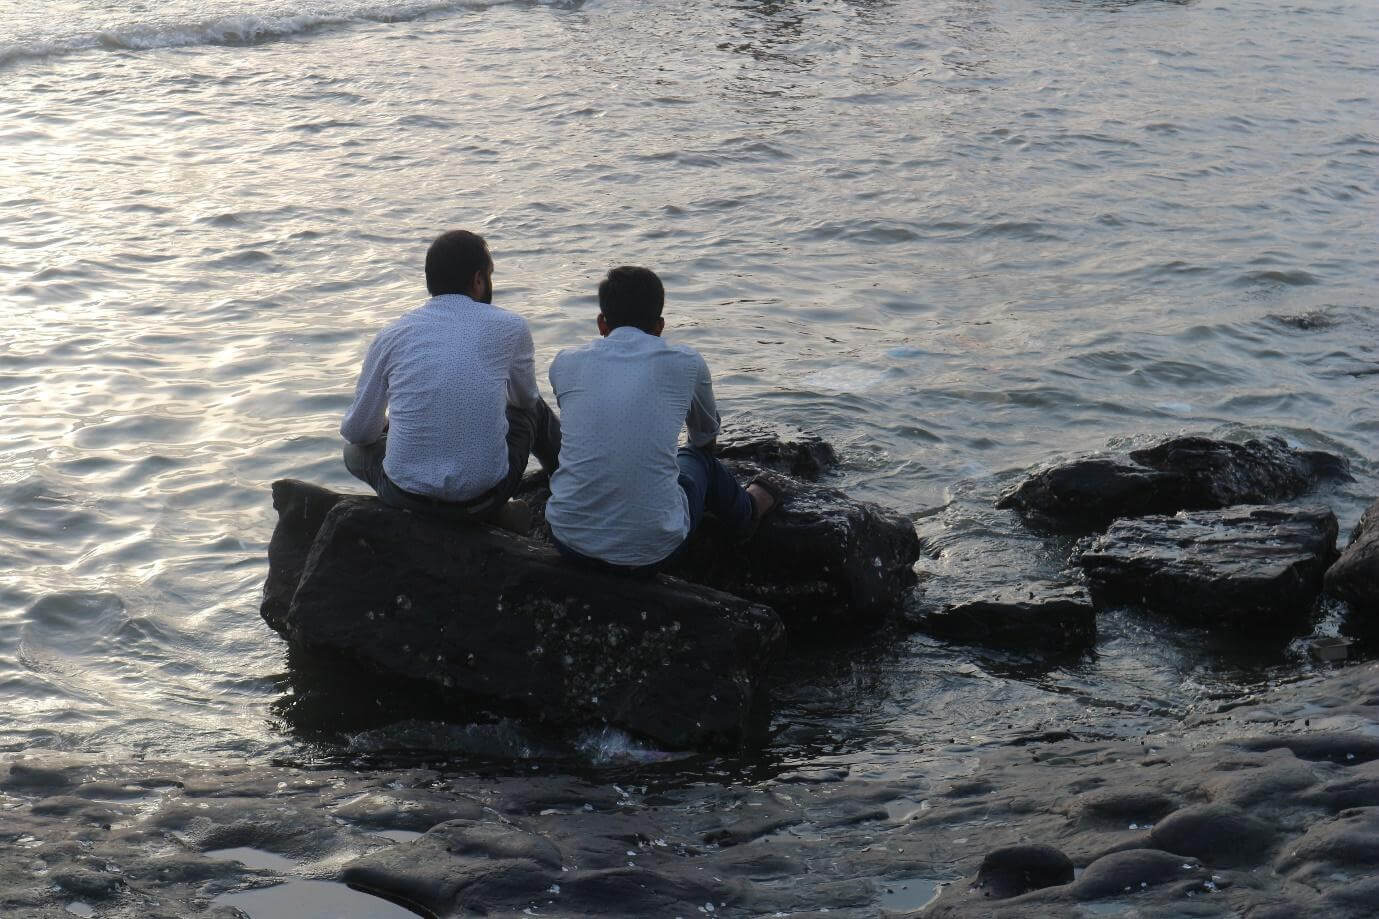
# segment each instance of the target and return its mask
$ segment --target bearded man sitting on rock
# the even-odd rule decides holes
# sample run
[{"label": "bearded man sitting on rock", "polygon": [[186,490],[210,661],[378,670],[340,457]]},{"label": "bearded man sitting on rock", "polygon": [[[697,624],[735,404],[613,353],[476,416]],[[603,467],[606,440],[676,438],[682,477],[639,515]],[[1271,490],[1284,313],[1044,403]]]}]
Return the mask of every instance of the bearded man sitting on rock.
[{"label": "bearded man sitting on rock", "polygon": [[[601,338],[586,345],[561,351],[550,365],[549,379],[561,412],[563,431],[558,467],[550,479],[551,496],[545,512],[556,547],[566,559],[580,565],[619,574],[651,576],[676,557],[707,510],[744,538],[778,501],[778,492],[761,476],[744,489],[711,452],[720,426],[709,370],[703,357],[690,347],[663,340],[664,287],[656,274],[647,268],[625,266],[612,269],[600,285],[597,325]],[[676,449],[682,427],[688,431],[688,445]]]},{"label": "bearded man sitting on rock", "polygon": [[508,500],[516,492],[531,453],[548,472],[556,468],[561,438],[560,423],[539,394],[535,377],[533,340],[523,317],[492,305],[493,260],[482,237],[462,230],[443,233],[430,246],[424,263],[430,299],[380,332],[369,347],[353,401],[341,424],[346,468],[373,487],[384,504],[449,519],[490,521],[525,533],[526,506]]}]

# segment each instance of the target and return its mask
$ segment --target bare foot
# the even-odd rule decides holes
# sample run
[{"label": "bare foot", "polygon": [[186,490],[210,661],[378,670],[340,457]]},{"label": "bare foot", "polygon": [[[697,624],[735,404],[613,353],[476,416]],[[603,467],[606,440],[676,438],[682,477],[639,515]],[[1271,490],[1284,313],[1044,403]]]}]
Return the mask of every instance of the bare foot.
[{"label": "bare foot", "polygon": [[753,502],[754,518],[759,520],[763,517],[775,506],[776,500],[767,490],[757,483],[752,483],[747,486],[745,490]]},{"label": "bare foot", "polygon": [[529,535],[531,524],[531,512],[528,503],[521,499],[510,499],[493,516],[492,523],[498,527],[523,536]]}]

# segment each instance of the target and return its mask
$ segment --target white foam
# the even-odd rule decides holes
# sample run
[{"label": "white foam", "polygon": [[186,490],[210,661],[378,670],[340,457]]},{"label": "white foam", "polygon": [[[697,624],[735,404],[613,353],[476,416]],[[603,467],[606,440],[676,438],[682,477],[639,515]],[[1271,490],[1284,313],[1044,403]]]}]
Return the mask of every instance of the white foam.
[{"label": "white foam", "polygon": [[229,15],[210,19],[119,24],[106,28],[90,28],[70,34],[0,43],[0,68],[23,59],[44,58],[99,49],[134,51],[200,46],[238,46],[262,44],[318,31],[369,23],[404,22],[439,13],[484,5],[481,0],[406,0],[402,2],[372,4],[338,12],[282,11],[274,13]]},{"label": "white foam", "polygon": [[825,368],[806,374],[800,381],[811,389],[844,393],[858,393],[871,389],[884,380],[885,371],[859,366]]}]

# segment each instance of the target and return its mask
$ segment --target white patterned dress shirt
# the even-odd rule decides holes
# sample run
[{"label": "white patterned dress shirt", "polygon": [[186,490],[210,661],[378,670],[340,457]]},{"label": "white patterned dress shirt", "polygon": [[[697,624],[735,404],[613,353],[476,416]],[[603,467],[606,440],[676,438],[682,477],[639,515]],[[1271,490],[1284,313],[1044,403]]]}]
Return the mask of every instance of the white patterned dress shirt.
[{"label": "white patterned dress shirt", "polygon": [[584,555],[617,565],[640,566],[662,561],[688,536],[690,525],[688,499],[678,483],[677,449],[680,430],[686,426],[691,444],[703,447],[716,437],[720,426],[709,370],[702,356],[689,346],[673,344],[627,325],[587,345],[561,351],[551,364],[548,377],[559,404],[563,432],[559,468],[553,475],[546,517],[555,536],[567,546]]},{"label": "white patterned dress shirt", "polygon": [[388,432],[384,471],[391,481],[408,492],[453,502],[473,500],[499,483],[508,473],[506,405],[533,406],[540,397],[535,378],[533,343],[528,325],[521,316],[458,294],[435,296],[379,333],[368,350],[353,401],[342,422],[340,432],[349,443],[367,444]]}]

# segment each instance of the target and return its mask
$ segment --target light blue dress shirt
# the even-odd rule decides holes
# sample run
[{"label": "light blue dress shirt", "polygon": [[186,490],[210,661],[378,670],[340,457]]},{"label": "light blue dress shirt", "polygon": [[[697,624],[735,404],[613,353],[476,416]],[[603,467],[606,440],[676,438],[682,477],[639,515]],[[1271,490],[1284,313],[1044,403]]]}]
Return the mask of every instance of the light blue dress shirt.
[{"label": "light blue dress shirt", "polygon": [[521,316],[456,293],[433,297],[380,332],[368,350],[353,402],[342,421],[340,432],[349,443],[364,444],[376,441],[387,429],[388,439],[383,469],[390,480],[408,492],[454,502],[473,500],[498,484],[508,473],[506,406],[510,403],[529,408],[540,399],[535,376],[533,343],[528,325]]},{"label": "light blue dress shirt", "polygon": [[659,562],[675,550],[691,531],[688,499],[678,483],[677,449],[681,427],[688,428],[689,443],[703,447],[716,437],[720,426],[709,370],[702,356],[689,346],[673,344],[627,325],[587,345],[561,351],[550,365],[549,378],[560,408],[562,439],[559,468],[552,477],[546,517],[556,538],[577,552],[615,565],[640,566]]}]

